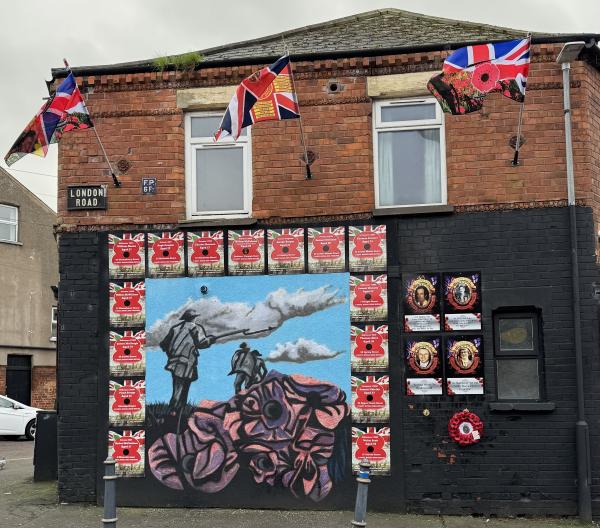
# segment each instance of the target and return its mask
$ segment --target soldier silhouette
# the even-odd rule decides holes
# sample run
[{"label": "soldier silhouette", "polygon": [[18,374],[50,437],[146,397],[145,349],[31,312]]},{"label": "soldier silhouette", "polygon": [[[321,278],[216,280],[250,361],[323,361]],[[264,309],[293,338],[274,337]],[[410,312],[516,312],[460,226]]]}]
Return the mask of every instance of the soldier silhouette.
[{"label": "soldier silhouette", "polygon": [[197,367],[199,350],[208,348],[216,341],[217,337],[211,335],[207,336],[203,326],[194,321],[200,315],[188,309],[180,316],[180,320],[171,327],[167,335],[159,344],[161,348],[167,355],[168,359],[165,369],[171,372],[173,386],[169,409],[170,415],[175,416],[181,412],[187,403],[190,384],[198,378],[198,372]]},{"label": "soldier silhouette", "polygon": [[267,374],[265,363],[260,354],[257,350],[251,350],[244,341],[233,355],[231,362],[231,370],[228,375],[236,374],[234,385],[234,389],[236,394],[242,390],[242,385],[245,385],[246,390],[255,384],[260,382]]}]

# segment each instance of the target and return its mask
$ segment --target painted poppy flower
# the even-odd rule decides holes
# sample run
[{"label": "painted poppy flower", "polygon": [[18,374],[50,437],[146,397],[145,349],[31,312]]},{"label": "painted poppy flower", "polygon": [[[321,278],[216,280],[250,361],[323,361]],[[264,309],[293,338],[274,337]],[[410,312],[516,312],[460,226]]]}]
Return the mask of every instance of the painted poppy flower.
[{"label": "painted poppy flower", "polygon": [[[282,453],[282,464],[287,467],[283,473],[282,480],[283,484],[290,489],[295,496],[305,495],[315,501],[320,501],[328,495],[332,488],[332,482],[328,470],[327,464],[332,455],[335,438],[333,432],[308,427],[304,430],[300,436],[296,439],[288,453]],[[290,458],[288,454],[293,454]]]},{"label": "painted poppy flower", "polygon": [[349,407],[346,401],[346,394],[335,385],[302,375],[287,376],[283,383],[287,399],[296,414],[329,430],[335,429],[344,417],[349,416]]},{"label": "painted poppy flower", "polygon": [[262,382],[237,395],[230,400],[231,411],[226,413],[224,420],[224,425],[235,444],[243,450],[247,448],[257,451],[257,444],[266,449],[280,449],[286,446],[293,438],[297,424],[296,416],[293,409],[287,399],[283,388],[282,381],[286,376],[276,371],[270,371]]},{"label": "painted poppy flower", "polygon": [[249,463],[249,468],[253,475],[255,482],[260,483],[266,483],[272,486],[274,486],[280,464],[278,454],[274,451],[270,451],[266,452],[261,452],[252,456]]},{"label": "painted poppy flower", "polygon": [[208,493],[214,493],[223,490],[235,476],[239,468],[238,457],[228,433],[224,428],[222,418],[203,412],[196,412],[189,419],[187,429],[181,434],[167,433],[154,442],[148,453],[149,466],[155,477],[165,486],[182,491],[185,487],[181,474],[190,487]]},{"label": "painted poppy flower", "polygon": [[149,466],[153,474],[163,485],[178,490],[190,488],[209,493],[221,491],[234,479],[243,463],[258,484],[279,485],[289,489],[293,495],[319,501],[329,494],[334,484],[329,473],[329,463],[333,456],[337,426],[350,413],[344,392],[333,384],[300,375],[287,376],[272,369],[261,382],[223,402],[205,400],[200,403],[200,408],[188,420],[186,430],[179,435],[167,433],[154,442],[148,452]]},{"label": "painted poppy flower", "polygon": [[472,75],[472,83],[475,88],[482,92],[489,92],[495,88],[500,74],[497,66],[491,63],[482,63],[475,67],[475,69]]}]

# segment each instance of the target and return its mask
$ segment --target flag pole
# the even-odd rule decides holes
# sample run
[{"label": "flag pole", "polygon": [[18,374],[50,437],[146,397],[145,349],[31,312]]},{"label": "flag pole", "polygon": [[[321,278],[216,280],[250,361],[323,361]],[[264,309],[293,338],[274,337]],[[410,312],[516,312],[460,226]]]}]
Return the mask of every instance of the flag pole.
[{"label": "flag pole", "polygon": [[[519,153],[521,137],[522,123],[523,114],[524,110],[526,89],[526,85],[525,84],[523,96],[523,100],[520,106],[518,121],[518,125],[516,138],[515,151],[514,157],[512,163],[513,166],[519,166]],[[530,55],[529,59],[531,62],[531,34],[529,31],[528,35]]]},{"label": "flag pole", "polygon": [[[110,171],[113,181],[114,187],[120,187],[121,183],[117,177],[114,171],[111,163],[107,155],[106,151],[94,124],[91,128],[92,128],[94,132],[101,149]],[[69,73],[73,73],[72,72],[67,60],[63,58],[64,64]]]},{"label": "flag pole", "polygon": [[[304,154],[304,159],[306,171],[306,179],[312,179],[312,175],[308,155],[308,151],[306,146],[305,137],[301,113],[298,98],[298,94],[295,87],[295,82],[293,69],[291,59],[289,64],[290,70],[290,77],[293,91],[296,96],[296,102],[298,107],[299,123],[301,139],[301,143],[303,148]],[[282,34],[282,38],[286,55],[289,56],[289,51],[284,37]]]}]

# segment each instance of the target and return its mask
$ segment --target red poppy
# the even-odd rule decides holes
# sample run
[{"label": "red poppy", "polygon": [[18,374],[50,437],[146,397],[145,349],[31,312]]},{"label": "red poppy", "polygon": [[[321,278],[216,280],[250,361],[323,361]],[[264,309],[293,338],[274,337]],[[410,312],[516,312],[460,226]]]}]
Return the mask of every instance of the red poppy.
[{"label": "red poppy", "polygon": [[500,74],[497,66],[491,63],[482,63],[475,68],[472,77],[472,83],[475,88],[482,92],[489,92],[495,88]]}]

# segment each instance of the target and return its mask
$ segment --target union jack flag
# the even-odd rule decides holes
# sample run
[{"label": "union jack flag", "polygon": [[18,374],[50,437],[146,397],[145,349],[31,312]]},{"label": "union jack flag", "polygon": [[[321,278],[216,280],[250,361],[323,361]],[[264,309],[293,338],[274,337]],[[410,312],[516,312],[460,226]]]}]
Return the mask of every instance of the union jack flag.
[{"label": "union jack flag", "polygon": [[214,134],[215,142],[225,135],[231,135],[234,141],[240,136],[242,129],[256,122],[274,120],[293,119],[299,117],[299,109],[292,81],[289,56],[284,56],[271,65],[263,68],[244,80],[238,87],[224,115],[220,127]]},{"label": "union jack flag", "polygon": [[73,130],[91,128],[93,124],[74,77],[71,72],[58,87],[55,94],[50,98],[38,112],[19,136],[4,159],[9,167],[27,154],[31,153],[43,157],[47,155],[49,144],[59,142],[63,133]]},{"label": "union jack flag", "polygon": [[451,54],[444,62],[442,74],[433,77],[427,85],[428,89],[438,100],[443,110],[453,114],[464,114],[478,110],[482,107],[485,96],[491,92],[499,92],[511,99],[521,103],[524,99],[529,69],[531,44],[530,37],[522,39],[463,47]]}]

